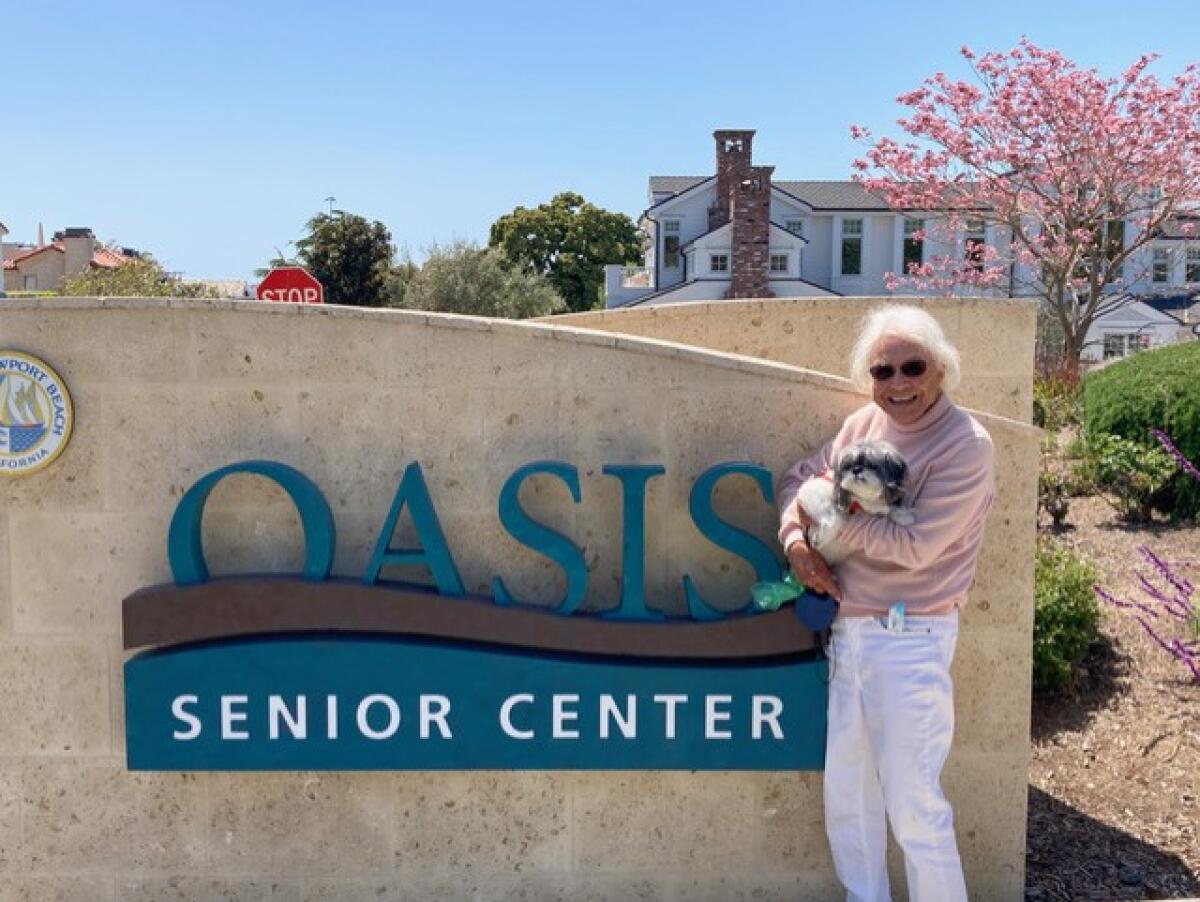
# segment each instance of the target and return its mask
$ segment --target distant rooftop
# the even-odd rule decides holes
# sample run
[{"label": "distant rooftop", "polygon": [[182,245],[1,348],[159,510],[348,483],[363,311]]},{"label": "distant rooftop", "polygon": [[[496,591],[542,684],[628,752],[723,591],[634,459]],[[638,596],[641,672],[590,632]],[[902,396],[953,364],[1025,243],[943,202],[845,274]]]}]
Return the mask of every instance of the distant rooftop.
[{"label": "distant rooftop", "polygon": [[[882,199],[870,193],[861,185],[852,181],[831,181],[822,180],[794,181],[772,180],[773,186],[803,201],[815,209],[826,210],[870,210],[885,211],[889,209]],[[675,195],[711,178],[711,176],[651,176],[649,182],[651,195],[660,194]]]}]

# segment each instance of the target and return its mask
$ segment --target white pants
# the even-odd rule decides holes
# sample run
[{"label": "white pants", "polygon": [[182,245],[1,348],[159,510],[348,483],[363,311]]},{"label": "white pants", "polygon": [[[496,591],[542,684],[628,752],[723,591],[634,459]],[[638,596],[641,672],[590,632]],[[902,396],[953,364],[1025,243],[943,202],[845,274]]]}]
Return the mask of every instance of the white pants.
[{"label": "white pants", "polygon": [[967,895],[953,828],[951,809],[940,788],[939,778],[951,745],[954,721],[952,689],[949,671],[957,637],[958,619],[957,614],[908,618],[903,632],[890,630],[876,617],[838,618],[832,630],[824,793],[826,828],[838,877],[846,888],[848,902],[887,902],[891,899],[886,864],[886,814],[905,859],[908,890],[912,902],[966,902]]}]

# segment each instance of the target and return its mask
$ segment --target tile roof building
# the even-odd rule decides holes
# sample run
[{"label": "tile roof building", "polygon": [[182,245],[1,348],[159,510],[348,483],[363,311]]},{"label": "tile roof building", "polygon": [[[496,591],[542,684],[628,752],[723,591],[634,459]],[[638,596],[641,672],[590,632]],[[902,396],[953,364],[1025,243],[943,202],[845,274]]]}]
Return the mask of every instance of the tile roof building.
[{"label": "tile roof building", "polygon": [[136,258],[136,253],[128,249],[116,249],[103,246],[97,242],[90,228],[71,227],[55,234],[51,242],[28,248],[6,244],[3,266],[5,292],[24,291],[57,291],[65,279],[76,275],[88,269],[115,269]]}]

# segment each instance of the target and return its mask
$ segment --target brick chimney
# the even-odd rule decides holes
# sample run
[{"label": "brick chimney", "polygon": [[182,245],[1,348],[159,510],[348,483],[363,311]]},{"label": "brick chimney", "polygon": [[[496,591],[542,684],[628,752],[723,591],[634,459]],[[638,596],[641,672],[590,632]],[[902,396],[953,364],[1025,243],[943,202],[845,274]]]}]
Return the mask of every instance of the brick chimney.
[{"label": "brick chimney", "polygon": [[61,240],[64,251],[64,272],[66,277],[70,278],[89,269],[92,261],[94,237],[90,228],[82,227],[72,227],[64,229],[60,236],[56,235],[56,239]]},{"label": "brick chimney", "polygon": [[751,166],[753,130],[718,130],[713,133],[716,146],[716,172],[717,180],[716,197],[713,206],[709,208],[709,230],[718,228],[730,220],[731,208],[731,194],[736,184],[742,180]]},{"label": "brick chimney", "polygon": [[771,178],[774,166],[750,166],[745,171],[741,180],[734,185],[731,196],[732,243],[731,264],[731,283],[727,298],[766,298],[774,296],[769,287],[769,245]]}]

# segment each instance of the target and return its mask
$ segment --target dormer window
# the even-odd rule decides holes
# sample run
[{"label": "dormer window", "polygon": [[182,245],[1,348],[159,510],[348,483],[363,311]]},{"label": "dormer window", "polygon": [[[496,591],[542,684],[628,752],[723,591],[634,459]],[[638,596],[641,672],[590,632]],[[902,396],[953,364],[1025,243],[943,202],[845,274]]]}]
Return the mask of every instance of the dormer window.
[{"label": "dormer window", "polygon": [[904,223],[903,256],[903,274],[910,274],[913,268],[921,266],[923,262],[923,245],[924,221],[917,219],[906,219]]},{"label": "dormer window", "polygon": [[859,276],[862,272],[862,246],[863,220],[859,218],[842,220],[841,251],[841,275]]},{"label": "dormer window", "polygon": [[1167,283],[1169,274],[1169,251],[1165,248],[1154,248],[1152,259],[1152,281],[1155,283]]},{"label": "dormer window", "polygon": [[729,264],[729,258],[727,254],[712,254],[710,257],[710,272],[719,273],[728,272]]},{"label": "dormer window", "polygon": [[788,268],[789,254],[770,254],[769,269],[771,273],[788,273]]},{"label": "dormer window", "polygon": [[980,218],[971,218],[966,220],[964,228],[965,232],[964,245],[964,260],[968,269],[975,272],[984,272],[984,252],[986,240],[985,230],[987,224]]},{"label": "dormer window", "polygon": [[799,237],[803,237],[804,227],[803,219],[787,219],[785,222],[785,230]]},{"label": "dormer window", "polygon": [[669,269],[678,268],[680,256],[680,220],[664,220],[663,225],[664,236],[663,251],[663,267]]}]

